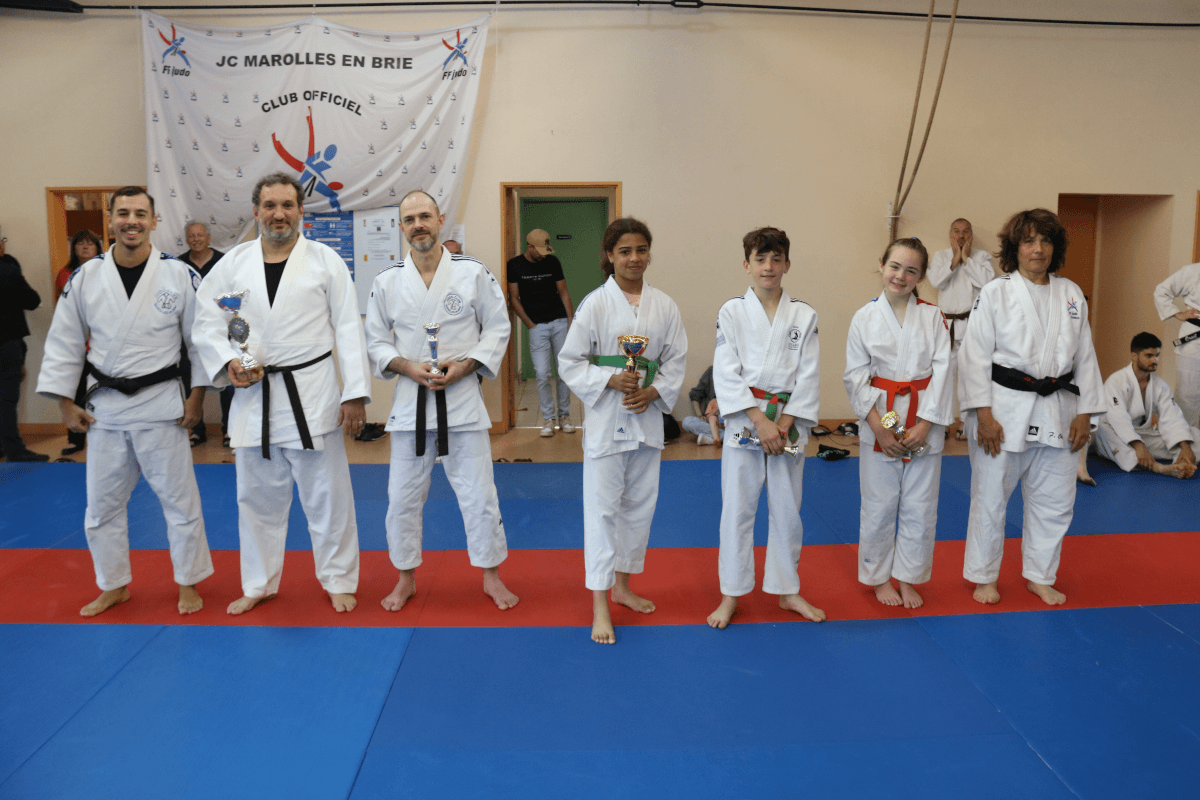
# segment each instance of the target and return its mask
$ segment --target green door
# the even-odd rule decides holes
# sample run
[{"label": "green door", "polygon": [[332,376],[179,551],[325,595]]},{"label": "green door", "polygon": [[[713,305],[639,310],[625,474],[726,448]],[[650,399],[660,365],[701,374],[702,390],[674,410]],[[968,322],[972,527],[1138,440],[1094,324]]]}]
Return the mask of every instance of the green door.
[{"label": "green door", "polygon": [[[601,285],[606,280],[599,261],[604,231],[608,225],[608,199],[595,197],[575,198],[521,198],[518,252],[524,252],[526,235],[534,229],[541,229],[549,233],[553,249],[562,264],[567,286],[573,305],[577,305],[584,296]],[[532,379],[535,375],[528,344],[528,331],[519,320],[514,320],[519,330],[522,359],[521,378]]]}]

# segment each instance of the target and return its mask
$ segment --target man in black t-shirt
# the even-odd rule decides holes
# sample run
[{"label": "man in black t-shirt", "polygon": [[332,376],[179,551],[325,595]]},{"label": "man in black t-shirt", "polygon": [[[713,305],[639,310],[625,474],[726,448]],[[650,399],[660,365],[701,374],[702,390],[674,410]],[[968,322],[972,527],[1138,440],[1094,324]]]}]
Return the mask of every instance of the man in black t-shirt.
[{"label": "man in black t-shirt", "polygon": [[540,410],[544,421],[540,436],[547,437],[553,436],[556,419],[564,434],[576,431],[569,418],[570,394],[565,382],[560,378],[552,381],[552,368],[565,340],[573,314],[573,309],[560,262],[553,254],[549,235],[545,230],[535,229],[528,234],[526,251],[507,262],[507,273],[510,301],[514,312],[529,329],[529,345],[536,375]]}]

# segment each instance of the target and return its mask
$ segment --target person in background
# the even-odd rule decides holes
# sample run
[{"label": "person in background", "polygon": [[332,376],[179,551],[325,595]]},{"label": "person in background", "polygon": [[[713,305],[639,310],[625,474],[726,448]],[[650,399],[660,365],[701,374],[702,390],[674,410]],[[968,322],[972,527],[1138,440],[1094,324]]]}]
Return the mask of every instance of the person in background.
[{"label": "person in background", "polygon": [[[61,296],[64,288],[74,271],[84,263],[100,255],[103,249],[100,239],[92,231],[84,229],[77,232],[71,237],[69,245],[70,257],[68,261],[56,275],[56,302]],[[68,446],[61,451],[62,456],[69,456],[83,451],[86,446],[86,433],[68,430],[67,435]],[[75,401],[77,405],[81,405],[86,391],[86,376],[82,376],[77,390]]]},{"label": "person in background", "polygon": [[17,409],[24,372],[24,362],[27,349],[24,339],[30,332],[23,312],[36,309],[40,304],[40,297],[24,278],[18,260],[6,253],[6,238],[0,237],[0,444],[8,462],[43,462],[49,460],[49,456],[31,451],[26,447],[20,434],[17,421]]},{"label": "person in background", "polygon": [[[203,222],[193,221],[185,227],[185,236],[190,249],[177,258],[190,265],[204,278],[218,261],[223,257],[224,253],[211,247],[211,234],[207,225]],[[222,445],[229,448],[228,419],[234,391],[233,386],[227,386],[220,391],[219,395],[223,441]],[[207,441],[207,427],[202,417],[190,433],[190,443],[194,447]],[[185,391],[187,387],[187,378],[191,375],[184,352]]]}]

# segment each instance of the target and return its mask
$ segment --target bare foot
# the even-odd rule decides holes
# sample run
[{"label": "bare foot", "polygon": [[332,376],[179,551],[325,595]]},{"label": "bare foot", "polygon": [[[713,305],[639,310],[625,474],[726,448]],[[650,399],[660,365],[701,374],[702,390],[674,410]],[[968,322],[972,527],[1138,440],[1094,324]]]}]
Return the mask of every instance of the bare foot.
[{"label": "bare foot", "polygon": [[261,597],[255,598],[244,596],[230,604],[227,608],[227,613],[231,615],[240,615],[250,610],[259,604],[275,597],[275,593]]},{"label": "bare foot", "polygon": [[1156,462],[1152,468],[1152,472],[1182,479],[1190,478],[1196,468],[1190,464],[1178,462],[1167,465]]},{"label": "bare foot", "polygon": [[102,592],[97,599],[83,607],[80,611],[80,615],[86,617],[95,616],[114,606],[126,602],[131,598],[127,585],[116,589]]},{"label": "bare foot", "polygon": [[1000,600],[997,581],[986,584],[977,584],[973,594],[973,599],[979,603],[988,604],[997,604]]},{"label": "bare foot", "polygon": [[591,637],[594,642],[606,644],[615,644],[616,639],[608,604],[607,591],[593,591],[593,623]]},{"label": "bare foot", "polygon": [[902,602],[901,596],[896,590],[889,579],[883,583],[879,584],[874,587],[877,600],[884,605],[893,606],[900,606]]},{"label": "bare foot", "polygon": [[355,595],[350,593],[328,593],[330,600],[335,611],[340,613],[352,611],[356,607],[357,603]]},{"label": "bare foot", "polygon": [[901,600],[902,598],[904,608],[920,608],[923,604],[923,599],[912,584],[898,580]]},{"label": "bare foot", "polygon": [[381,605],[388,611],[399,612],[415,594],[416,590],[415,576],[413,568],[406,570],[400,570],[398,582],[392,592],[381,601]]},{"label": "bare foot", "polygon": [[1091,487],[1096,487],[1097,483],[1084,468],[1077,472],[1077,480],[1078,482]]},{"label": "bare foot", "polygon": [[200,611],[203,607],[203,601],[194,585],[185,586],[181,585],[179,589],[179,593],[178,610],[181,615],[187,615]]},{"label": "bare foot", "polygon": [[733,596],[723,595],[721,602],[715,611],[708,616],[707,622],[710,627],[718,629],[724,629],[730,622],[736,611],[738,601],[737,597]]},{"label": "bare foot", "polygon": [[781,608],[795,612],[808,619],[814,622],[821,622],[826,619],[826,615],[824,611],[813,606],[798,594],[780,595],[779,604]]},{"label": "bare foot", "polygon": [[483,572],[483,588],[486,595],[490,596],[500,610],[507,610],[518,605],[519,598],[504,585],[498,574],[498,568],[485,568]]},{"label": "bare foot", "polygon": [[616,581],[610,592],[611,601],[626,606],[640,613],[647,614],[652,613],[656,607],[654,603],[633,593],[629,587],[629,573],[616,572]]},{"label": "bare foot", "polygon": [[1067,599],[1065,595],[1058,591],[1051,585],[1044,585],[1029,581],[1026,588],[1041,599],[1048,605],[1061,605],[1065,603]]}]

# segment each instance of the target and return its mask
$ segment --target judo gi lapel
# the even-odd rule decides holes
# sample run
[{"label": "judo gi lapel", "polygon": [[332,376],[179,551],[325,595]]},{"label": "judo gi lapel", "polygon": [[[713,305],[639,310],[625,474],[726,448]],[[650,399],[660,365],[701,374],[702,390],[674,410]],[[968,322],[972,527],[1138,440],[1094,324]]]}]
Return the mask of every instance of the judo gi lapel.
[{"label": "judo gi lapel", "polygon": [[121,355],[132,328],[141,314],[147,311],[146,307],[153,297],[157,284],[157,275],[161,257],[161,252],[152,246],[150,255],[143,272],[132,295],[126,299],[124,284],[117,270],[121,269],[112,258],[112,249],[105,255],[105,290],[115,295],[116,307],[120,307],[120,302],[125,301],[124,309],[118,322],[116,333],[100,367],[100,371],[108,375],[119,375]]},{"label": "judo gi lapel", "polygon": [[1131,363],[1122,370],[1122,376],[1127,385],[1129,396],[1127,408],[1132,422],[1135,428],[1148,423],[1152,417],[1154,404],[1153,387],[1154,376],[1151,377],[1146,390],[1146,395],[1144,399]]},{"label": "judo gi lapel", "polygon": [[1046,324],[1043,325],[1025,278],[1018,273],[1011,273],[1010,280],[1015,288],[1016,297],[1031,327],[1040,332],[1042,336],[1042,348],[1037,368],[1037,377],[1055,376],[1059,373],[1054,371],[1054,353],[1062,318],[1062,309],[1059,302],[1061,291],[1059,291],[1060,283],[1051,278]]},{"label": "judo gi lapel", "polygon": [[[294,292],[295,288],[304,277],[303,273],[310,268],[307,257],[307,240],[302,236],[298,236],[295,244],[288,256],[276,294],[274,303],[270,303],[266,288],[265,268],[256,272],[262,282],[261,300],[269,304],[265,317],[266,321],[261,332],[260,347],[271,341],[273,332],[278,325],[286,326],[289,313],[288,309],[290,297]],[[262,259],[262,252],[260,246],[257,256]],[[259,356],[258,360],[263,363],[270,363]]]},{"label": "judo gi lapel", "polygon": [[[648,335],[646,331],[652,320],[654,312],[654,299],[655,291],[644,281],[637,314],[633,310],[623,291],[617,284],[614,278],[610,277],[603,287],[608,294],[617,319],[609,329],[615,328],[622,333],[627,332],[643,335]],[[618,441],[632,441],[645,442],[645,436],[641,425],[634,414],[628,411],[622,406],[618,406],[616,425],[614,429],[614,439]],[[615,336],[612,340],[600,343],[601,354],[613,353],[623,355]],[[665,345],[664,342],[651,340],[648,351],[660,355]]]},{"label": "judo gi lapel", "polygon": [[425,292],[417,315],[416,324],[410,343],[410,352],[416,353],[418,358],[423,358],[428,339],[424,326],[429,323],[438,322],[441,317],[442,303],[445,295],[452,285],[454,266],[449,252],[443,248],[441,258],[432,280],[427,289],[414,261],[410,250],[406,265],[412,269],[406,279],[413,282],[413,292]]},{"label": "judo gi lapel", "polygon": [[[238,280],[229,288],[234,292],[247,290],[249,294],[242,300],[244,311],[240,312],[241,316],[254,320],[263,320],[258,324],[251,324],[249,337],[247,341],[251,355],[262,364],[270,364],[265,360],[265,345],[268,340],[267,333],[270,327],[270,315],[272,308],[268,295],[261,239],[245,254],[248,261],[235,275]],[[237,345],[231,341],[230,346],[238,353]]]},{"label": "judo gi lapel", "polygon": [[769,318],[752,285],[747,291],[750,311],[756,334],[761,334],[766,340],[766,346],[763,351],[762,361],[758,366],[758,380],[759,388],[770,391],[791,390],[791,386],[787,385],[788,361],[779,355],[786,349],[787,343],[790,299],[785,290],[781,294],[774,319]]}]

